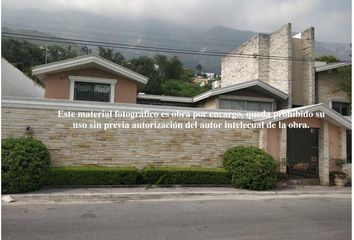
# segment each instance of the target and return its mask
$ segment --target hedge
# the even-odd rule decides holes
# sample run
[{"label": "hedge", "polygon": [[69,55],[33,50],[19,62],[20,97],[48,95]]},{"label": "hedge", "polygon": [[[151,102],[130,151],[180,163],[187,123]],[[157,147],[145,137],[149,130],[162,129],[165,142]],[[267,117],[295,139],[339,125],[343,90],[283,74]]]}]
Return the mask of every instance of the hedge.
[{"label": "hedge", "polygon": [[22,137],[18,138],[11,138],[3,139],[1,147],[2,151],[2,164],[1,168],[2,176],[1,175],[2,183],[2,193],[17,193],[33,191],[38,189],[43,185],[50,162],[50,154],[46,147],[42,142],[31,137]]},{"label": "hedge", "polygon": [[136,168],[130,167],[117,167],[83,166],[69,166],[67,167],[51,167],[48,173],[46,180],[46,185],[52,185],[56,186],[61,185],[131,185],[136,184],[139,172]]},{"label": "hedge", "polygon": [[239,188],[253,190],[268,190],[274,188],[276,184],[276,164],[273,158],[267,153],[263,150],[256,147],[250,146],[238,146],[229,149],[225,152],[224,157],[223,166],[233,174],[232,180],[232,184],[235,188]]},{"label": "hedge", "polygon": [[231,176],[230,172],[224,169],[220,168],[214,168],[178,167],[145,167],[141,172],[141,183],[148,184],[160,185],[185,184],[200,184],[223,185],[231,185]]}]

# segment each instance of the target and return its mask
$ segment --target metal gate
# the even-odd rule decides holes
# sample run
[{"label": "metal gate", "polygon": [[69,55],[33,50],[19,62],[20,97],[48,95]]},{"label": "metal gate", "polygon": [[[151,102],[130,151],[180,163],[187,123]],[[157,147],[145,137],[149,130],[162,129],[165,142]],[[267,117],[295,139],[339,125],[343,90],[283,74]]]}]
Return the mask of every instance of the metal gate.
[{"label": "metal gate", "polygon": [[319,138],[319,129],[315,128],[302,129],[300,128],[288,128],[287,131],[287,172],[292,175],[298,175],[310,177],[318,177],[318,162],[319,150],[318,146]]}]

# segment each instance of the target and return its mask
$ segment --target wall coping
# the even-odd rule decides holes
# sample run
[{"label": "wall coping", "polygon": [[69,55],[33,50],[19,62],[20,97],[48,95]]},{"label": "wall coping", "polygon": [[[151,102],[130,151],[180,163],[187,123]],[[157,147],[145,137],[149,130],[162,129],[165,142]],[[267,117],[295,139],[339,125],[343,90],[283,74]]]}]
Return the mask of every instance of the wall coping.
[{"label": "wall coping", "polygon": [[[183,113],[198,114],[204,113],[205,114],[204,118],[227,119],[250,121],[256,121],[273,122],[280,121],[290,118],[285,115],[288,113],[293,113],[296,111],[321,112],[325,113],[325,119],[335,125],[347,129],[352,129],[352,124],[351,120],[346,118],[335,111],[325,104],[322,103],[296,108],[281,110],[273,113],[259,112],[258,117],[251,114],[256,112],[249,111],[217,109],[196,108],[180,107],[156,105],[131,104],[113,103],[90,102],[86,101],[76,101],[52,99],[46,99],[23,97],[2,97],[2,108],[14,108],[37,109],[85,111],[119,110],[129,112],[139,112],[143,111],[162,112],[166,112],[170,113],[178,111]],[[214,117],[218,113],[224,117]],[[262,113],[268,116],[262,116]]]}]

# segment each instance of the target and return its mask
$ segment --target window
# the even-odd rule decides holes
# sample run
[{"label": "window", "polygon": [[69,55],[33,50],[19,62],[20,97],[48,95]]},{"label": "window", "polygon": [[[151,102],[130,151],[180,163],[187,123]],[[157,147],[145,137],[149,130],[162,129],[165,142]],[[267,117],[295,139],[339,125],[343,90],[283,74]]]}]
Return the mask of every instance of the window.
[{"label": "window", "polygon": [[264,111],[271,112],[272,110],[272,102],[251,101],[247,100],[234,100],[224,99],[220,99],[220,109],[225,109],[240,110],[259,111]]},{"label": "window", "polygon": [[330,104],[332,104],[332,109],[345,116],[350,116],[351,114],[350,103],[346,102],[334,102],[334,101]]},{"label": "window", "polygon": [[91,83],[89,82],[75,82],[74,89],[74,100],[95,101],[106,102],[110,102],[111,88],[110,84]]},{"label": "window", "polygon": [[69,76],[70,84],[70,100],[94,101],[105,102],[114,102],[115,94],[115,85],[117,81],[115,79],[95,78],[79,76]]}]

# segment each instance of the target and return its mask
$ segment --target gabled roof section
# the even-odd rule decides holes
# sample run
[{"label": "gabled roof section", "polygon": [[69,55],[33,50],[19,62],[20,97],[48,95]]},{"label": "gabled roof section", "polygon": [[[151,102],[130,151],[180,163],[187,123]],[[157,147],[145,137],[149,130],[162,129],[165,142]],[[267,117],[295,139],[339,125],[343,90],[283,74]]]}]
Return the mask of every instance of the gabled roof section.
[{"label": "gabled roof section", "polygon": [[97,66],[105,70],[110,72],[127,78],[143,84],[147,84],[148,78],[140,74],[122,66],[103,58],[96,55],[85,55],[77,57],[51,63],[37,66],[33,68],[32,73],[40,78],[46,74],[60,72],[75,69],[86,66]]},{"label": "gabled roof section", "polygon": [[260,120],[260,121],[264,121],[275,122],[290,118],[289,115],[293,115],[297,112],[302,112],[306,111],[314,113],[315,112],[323,112],[325,115],[324,119],[328,120],[328,121],[337,126],[339,126],[348,129],[352,129],[352,124],[351,119],[347,118],[347,117],[340,114],[332,109],[327,105],[323,103],[318,103],[320,104],[309,105],[301,107],[281,110],[276,112],[272,113],[272,117]]},{"label": "gabled roof section", "polygon": [[337,63],[332,63],[324,65],[323,65],[316,67],[316,72],[320,72],[330,70],[339,68],[349,66],[351,66],[351,62],[335,62]]},{"label": "gabled roof section", "polygon": [[267,93],[274,96],[275,98],[285,100],[288,98],[288,94],[287,94],[272,86],[262,81],[258,80],[250,80],[252,81],[248,81],[232,85],[225,87],[213,89],[196,96],[193,99],[194,102],[197,102],[213,96],[214,96],[230,92],[247,88],[253,88],[258,89],[263,92]]}]

